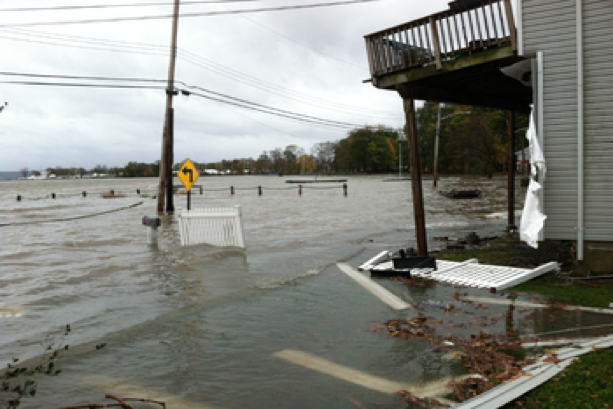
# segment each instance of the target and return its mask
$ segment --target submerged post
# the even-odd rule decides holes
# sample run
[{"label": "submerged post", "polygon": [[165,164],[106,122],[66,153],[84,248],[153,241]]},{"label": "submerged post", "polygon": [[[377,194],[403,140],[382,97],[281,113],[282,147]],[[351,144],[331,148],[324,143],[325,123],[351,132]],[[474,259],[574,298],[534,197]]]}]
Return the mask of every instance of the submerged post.
[{"label": "submerged post", "polygon": [[147,244],[154,246],[158,244],[158,232],[157,230],[160,225],[161,227],[161,222],[160,218],[155,218],[144,216],[142,220],[142,225],[149,228],[148,235]]},{"label": "submerged post", "polygon": [[507,231],[512,231],[517,229],[515,222],[515,210],[514,212],[515,204],[515,157],[514,153],[515,147],[515,115],[514,111],[508,111],[507,115],[508,119],[507,121],[508,127],[508,158],[507,160],[508,164],[507,168],[508,176],[508,222]]},{"label": "submerged post", "polygon": [[414,99],[403,99],[404,108],[406,120],[408,141],[410,153],[410,165],[414,215],[417,240],[417,250],[418,256],[426,256],[428,255],[423,197],[421,178],[421,166],[419,157],[417,131],[414,104]]}]

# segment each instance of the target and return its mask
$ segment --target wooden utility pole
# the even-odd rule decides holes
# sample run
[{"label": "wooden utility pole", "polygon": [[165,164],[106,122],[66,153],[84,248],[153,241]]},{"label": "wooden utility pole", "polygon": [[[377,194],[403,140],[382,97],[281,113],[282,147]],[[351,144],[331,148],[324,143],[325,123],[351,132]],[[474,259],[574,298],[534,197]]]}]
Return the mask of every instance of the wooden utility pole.
[{"label": "wooden utility pole", "polygon": [[414,104],[414,99],[403,99],[404,109],[406,118],[408,142],[410,151],[410,162],[413,205],[415,225],[417,240],[417,250],[418,256],[427,256],[428,254],[423,196],[421,177],[421,166],[419,157],[417,131]]},{"label": "wooden utility pole", "polygon": [[507,115],[508,135],[508,158],[507,160],[508,164],[507,168],[508,176],[508,222],[507,231],[516,230],[515,219],[515,157],[514,153],[515,147],[515,115],[514,111],[508,111]]},{"label": "wooden utility pole", "polygon": [[437,187],[438,169],[438,159],[439,143],[440,133],[441,121],[442,107],[442,103],[439,102],[438,107],[438,111],[437,124],[435,140],[434,160],[433,169],[433,187]]},{"label": "wooden utility pole", "polygon": [[166,202],[166,211],[170,212],[174,211],[173,195],[173,183],[174,141],[174,124],[173,97],[176,93],[174,87],[175,70],[177,50],[177,40],[179,5],[180,0],[175,0],[172,27],[171,51],[168,78],[168,83],[166,91],[166,105],[162,147],[162,155],[160,165],[160,179],[159,184],[157,209],[158,213],[163,213],[164,209],[164,205]]}]

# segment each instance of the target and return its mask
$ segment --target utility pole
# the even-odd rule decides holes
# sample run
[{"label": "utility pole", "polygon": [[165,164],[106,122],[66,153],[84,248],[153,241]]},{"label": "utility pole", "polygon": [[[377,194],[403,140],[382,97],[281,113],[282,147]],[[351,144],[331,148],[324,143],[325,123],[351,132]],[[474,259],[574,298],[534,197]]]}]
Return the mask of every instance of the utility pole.
[{"label": "utility pole", "polygon": [[168,83],[166,91],[166,106],[162,145],[162,153],[161,157],[157,209],[158,213],[163,213],[164,209],[164,205],[166,202],[166,211],[170,212],[174,211],[173,195],[173,170],[174,154],[173,150],[174,142],[174,120],[173,97],[176,93],[174,89],[174,83],[177,48],[178,16],[179,12],[179,4],[180,0],[175,0],[172,27],[172,31],[171,50],[168,77]]},{"label": "utility pole", "polygon": [[440,131],[441,119],[442,107],[442,103],[439,102],[438,107],[438,115],[436,132],[435,143],[434,161],[433,172],[433,186],[435,187],[437,186],[438,168],[438,157],[439,143]]}]

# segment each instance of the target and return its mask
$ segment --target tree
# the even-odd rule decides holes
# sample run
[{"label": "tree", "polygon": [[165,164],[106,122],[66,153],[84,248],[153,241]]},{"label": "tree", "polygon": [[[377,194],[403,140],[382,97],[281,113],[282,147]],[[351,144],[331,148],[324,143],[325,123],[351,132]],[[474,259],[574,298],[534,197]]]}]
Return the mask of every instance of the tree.
[{"label": "tree", "polygon": [[254,165],[254,172],[259,173],[268,173],[271,171],[272,163],[271,159],[267,152],[265,150],[258,158],[255,162]]},{"label": "tree", "polygon": [[311,155],[316,164],[318,169],[328,173],[332,171],[333,169],[336,157],[336,143],[330,142],[316,143],[311,149]]},{"label": "tree", "polygon": [[507,147],[502,138],[507,127],[501,128],[496,126],[497,116],[505,113],[498,111],[493,111],[480,108],[473,108],[470,115],[466,115],[457,126],[456,131],[446,146],[446,151],[453,158],[452,162],[457,167],[464,167],[464,172],[492,177],[496,167],[504,161]]},{"label": "tree", "polygon": [[336,147],[336,164],[339,169],[351,171],[367,171],[371,172],[388,171],[397,168],[397,152],[396,147],[399,140],[399,132],[383,126],[379,126],[375,128],[369,127],[355,129],[349,132],[347,137],[339,142]]}]

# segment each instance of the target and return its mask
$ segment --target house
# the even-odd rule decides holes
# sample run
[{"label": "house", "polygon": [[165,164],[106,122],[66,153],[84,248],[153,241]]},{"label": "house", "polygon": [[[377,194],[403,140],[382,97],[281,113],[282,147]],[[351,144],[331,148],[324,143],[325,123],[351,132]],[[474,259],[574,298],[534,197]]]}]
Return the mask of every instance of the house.
[{"label": "house", "polygon": [[[613,118],[610,114],[613,104],[613,23],[613,2],[600,0],[515,0],[513,5],[510,0],[459,0],[449,3],[449,9],[364,36],[372,80],[374,87],[398,92],[403,99],[411,145],[416,145],[417,136],[414,124],[414,99],[491,107],[509,111],[509,160],[515,151],[513,134],[514,112],[533,112],[537,133],[547,164],[547,171],[541,195],[542,212],[547,216],[541,236],[543,240],[569,240],[575,243],[577,260],[586,268],[594,271],[613,270],[613,207],[609,205],[613,200]],[[416,228],[419,240],[423,203],[420,210],[421,185],[414,185]],[[509,167],[509,196],[514,190],[513,167]],[[512,204],[509,197],[509,226],[515,224],[511,214]]]}]

